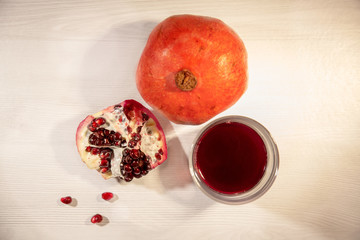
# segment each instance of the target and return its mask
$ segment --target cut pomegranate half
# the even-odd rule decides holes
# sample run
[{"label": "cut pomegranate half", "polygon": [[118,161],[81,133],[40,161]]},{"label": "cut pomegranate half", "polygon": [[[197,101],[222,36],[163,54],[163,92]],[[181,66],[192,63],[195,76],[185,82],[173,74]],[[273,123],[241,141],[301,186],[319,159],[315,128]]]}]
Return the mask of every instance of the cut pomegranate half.
[{"label": "cut pomegranate half", "polygon": [[130,181],[134,178],[139,178],[145,175],[152,169],[164,162],[167,158],[167,148],[165,136],[161,126],[153,113],[135,100],[125,100],[124,102],[107,108],[95,114],[88,116],[79,124],[76,135],[76,140],[77,148],[83,162],[91,169],[95,169],[106,179],[113,177],[118,177],[126,181]]}]

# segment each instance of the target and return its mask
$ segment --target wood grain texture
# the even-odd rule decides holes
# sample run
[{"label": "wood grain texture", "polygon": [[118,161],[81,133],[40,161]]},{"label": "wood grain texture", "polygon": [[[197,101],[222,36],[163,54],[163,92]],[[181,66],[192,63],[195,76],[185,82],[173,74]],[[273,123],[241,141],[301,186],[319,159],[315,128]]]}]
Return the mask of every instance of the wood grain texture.
[{"label": "wood grain texture", "polygon": [[[101,239],[105,238],[152,239],[360,239],[360,42],[360,2],[355,0],[339,1],[287,1],[283,0],[263,1],[114,1],[84,1],[2,0],[0,4],[0,126],[2,136],[0,140],[0,240],[31,239]],[[148,35],[157,23],[170,15],[184,13],[206,15],[220,18],[237,32],[245,42],[249,56],[249,88],[240,101],[219,116],[238,114],[254,118],[268,128],[277,142],[280,152],[280,168],[279,175],[270,191],[257,201],[241,206],[227,206],[208,199],[192,182],[187,163],[191,145],[201,126],[185,126],[173,124],[156,112],[167,136],[170,159],[145,178],[127,185],[113,180],[105,181],[93,171],[88,170],[80,160],[75,145],[75,131],[79,122],[87,115],[128,98],[134,98],[145,104],[136,90],[135,81],[136,66]],[[89,220],[94,213],[102,213],[106,217],[103,226],[92,225]],[[101,201],[100,194],[104,191],[113,191],[118,199],[112,203]],[[75,206],[65,206],[59,203],[59,197],[71,194],[76,200]]]}]

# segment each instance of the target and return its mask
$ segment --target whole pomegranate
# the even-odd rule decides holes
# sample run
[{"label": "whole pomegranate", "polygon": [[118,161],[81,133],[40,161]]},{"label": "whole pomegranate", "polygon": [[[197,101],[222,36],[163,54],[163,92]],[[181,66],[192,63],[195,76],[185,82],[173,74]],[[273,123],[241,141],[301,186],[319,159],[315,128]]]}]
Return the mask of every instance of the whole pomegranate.
[{"label": "whole pomegranate", "polygon": [[166,19],[156,26],[150,35],[139,62],[137,70],[137,87],[142,97],[149,105],[163,113],[168,119],[176,123],[187,124],[201,124],[230,107],[240,98],[247,88],[247,54],[244,44],[237,34],[220,20],[209,17],[189,15],[176,15]]},{"label": "whole pomegranate", "polygon": [[135,100],[125,100],[124,102],[107,108],[95,114],[88,116],[79,124],[76,135],[76,140],[77,148],[83,162],[91,169],[95,169],[106,179],[113,177],[118,177],[128,182],[135,178],[139,178],[145,175],[152,169],[159,165],[167,159],[167,149],[166,140],[162,128],[154,115],[146,108]]}]

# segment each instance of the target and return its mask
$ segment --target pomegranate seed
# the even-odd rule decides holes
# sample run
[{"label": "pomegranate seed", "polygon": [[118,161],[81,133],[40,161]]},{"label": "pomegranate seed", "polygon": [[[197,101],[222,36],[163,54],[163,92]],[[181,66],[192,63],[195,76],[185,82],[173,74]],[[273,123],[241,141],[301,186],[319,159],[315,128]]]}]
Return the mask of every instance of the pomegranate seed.
[{"label": "pomegranate seed", "polygon": [[130,152],[130,156],[134,159],[138,159],[140,156],[140,151],[137,149],[132,149]]},{"label": "pomegranate seed", "polygon": [[115,135],[109,135],[108,138],[110,142],[113,142],[115,139]]},{"label": "pomegranate seed", "polygon": [[163,150],[161,149],[159,149],[158,153],[161,155],[163,155]]},{"label": "pomegranate seed", "polygon": [[100,118],[95,119],[95,123],[99,126],[100,126],[106,123],[106,120],[105,119],[100,117]]},{"label": "pomegranate seed", "polygon": [[130,182],[133,178],[134,177],[132,173],[127,173],[124,179],[126,182]]},{"label": "pomegranate seed", "polygon": [[157,154],[156,152],[155,157],[157,160],[161,160],[161,156],[158,152]]},{"label": "pomegranate seed", "polygon": [[109,163],[107,160],[101,160],[100,165],[100,167],[108,167]]},{"label": "pomegranate seed", "polygon": [[104,130],[103,128],[99,129],[98,128],[97,135],[98,133],[98,138],[103,139],[105,137]]},{"label": "pomegranate seed", "polygon": [[92,147],[91,146],[87,146],[86,148],[86,152],[90,152],[92,149]]},{"label": "pomegranate seed", "polygon": [[96,223],[100,223],[103,219],[103,217],[99,214],[94,215],[91,219],[91,222],[95,224]]},{"label": "pomegranate seed", "polygon": [[120,133],[118,132],[117,131],[114,135],[116,140],[121,140],[121,136],[122,137]]},{"label": "pomegranate seed", "polygon": [[69,196],[65,196],[67,197],[63,197],[60,199],[62,203],[66,204],[70,204],[72,202],[72,198]]},{"label": "pomegranate seed", "polygon": [[111,145],[109,140],[108,139],[104,139],[103,142],[104,145],[107,146]]},{"label": "pomegranate seed", "polygon": [[134,160],[131,164],[132,167],[135,168],[139,166],[139,161],[138,160]]},{"label": "pomegranate seed", "polygon": [[92,133],[89,137],[88,141],[90,145],[91,144],[94,145],[96,141],[97,140],[93,134]]},{"label": "pomegranate seed", "polygon": [[125,138],[124,137],[121,141],[121,143],[120,147],[124,147],[122,148],[126,147],[127,143]]},{"label": "pomegranate seed", "polygon": [[104,135],[106,136],[110,135],[110,131],[108,129],[104,129]]},{"label": "pomegranate seed", "polygon": [[107,201],[112,199],[113,197],[113,193],[109,192],[106,192],[102,193],[102,198]]},{"label": "pomegranate seed", "polygon": [[126,148],[127,149],[124,149],[122,153],[124,157],[125,156],[126,156],[130,154],[130,149]]},{"label": "pomegranate seed", "polygon": [[147,165],[147,169],[151,169],[151,164],[149,162]]},{"label": "pomegranate seed", "polygon": [[148,170],[145,170],[141,171],[141,173],[142,175],[146,175],[148,172]]},{"label": "pomegranate seed", "polygon": [[138,161],[138,166],[141,168],[143,168],[144,164],[144,162],[145,161],[142,160]]},{"label": "pomegranate seed", "polygon": [[129,126],[127,126],[127,130],[129,134],[130,133],[132,132],[132,128]]},{"label": "pomegranate seed", "polygon": [[99,155],[101,159],[106,159],[110,157],[110,152],[106,151],[107,150],[103,150],[99,153],[101,154]]},{"label": "pomegranate seed", "polygon": [[91,122],[92,126],[92,127],[97,128],[97,124],[94,120]]},{"label": "pomegranate seed", "polygon": [[142,119],[143,121],[147,121],[149,118],[149,116],[145,113],[142,112]]},{"label": "pomegranate seed", "polygon": [[143,176],[140,174],[136,175],[132,175],[136,178],[141,178]]},{"label": "pomegranate seed", "polygon": [[133,140],[138,141],[142,138],[141,137],[138,133],[132,133],[131,136]]},{"label": "pomegranate seed", "polygon": [[88,128],[89,130],[93,132],[96,130],[96,127],[94,127],[90,124],[89,123]]},{"label": "pomegranate seed", "polygon": [[97,148],[92,148],[91,150],[91,154],[96,155],[101,151]]},{"label": "pomegranate seed", "polygon": [[131,167],[129,164],[126,164],[124,167],[125,172],[130,173],[132,172],[132,168]]},{"label": "pomegranate seed", "polygon": [[98,139],[95,141],[95,145],[99,146],[103,145],[103,141],[100,139]]},{"label": "pomegranate seed", "polygon": [[137,129],[137,133],[140,133],[141,132],[142,126],[138,126]]},{"label": "pomegranate seed", "polygon": [[135,176],[138,175],[140,175],[141,171],[137,166],[136,169],[135,167],[133,172]]},{"label": "pomegranate seed", "polygon": [[136,146],[137,142],[133,140],[130,140],[128,144],[128,147],[133,148]]},{"label": "pomegranate seed", "polygon": [[123,158],[124,163],[131,163],[132,159],[129,155],[127,156],[125,156],[124,160]]},{"label": "pomegranate seed", "polygon": [[135,115],[134,111],[133,111],[134,109],[132,105],[128,105],[124,106],[124,110],[123,108],[124,113],[128,119],[129,120],[131,120]]},{"label": "pomegranate seed", "polygon": [[105,168],[101,168],[100,172],[103,173],[105,173],[109,171],[109,168],[107,167],[103,167]]}]

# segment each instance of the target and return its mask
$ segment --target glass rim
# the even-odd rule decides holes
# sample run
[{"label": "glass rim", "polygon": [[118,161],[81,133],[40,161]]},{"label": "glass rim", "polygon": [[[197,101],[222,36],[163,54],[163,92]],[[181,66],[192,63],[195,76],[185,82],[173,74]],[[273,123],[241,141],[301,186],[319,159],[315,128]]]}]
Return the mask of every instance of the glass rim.
[{"label": "glass rim", "polygon": [[[255,120],[248,117],[237,115],[230,115],[213,120],[202,128],[196,136],[192,144],[189,164],[190,172],[193,180],[200,189],[209,197],[219,202],[227,204],[244,204],[255,200],[262,196],[269,190],[276,178],[279,170],[279,153],[277,145],[270,133],[264,126]],[[263,176],[254,187],[244,192],[229,194],[219,192],[208,186],[197,172],[195,168],[196,161],[195,148],[203,135],[211,128],[217,125],[226,122],[237,122],[247,126],[254,130],[262,139],[266,148],[267,156],[267,162]]]}]

